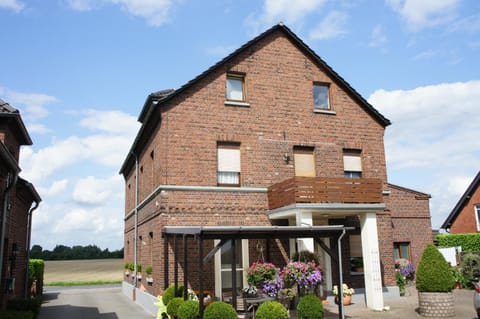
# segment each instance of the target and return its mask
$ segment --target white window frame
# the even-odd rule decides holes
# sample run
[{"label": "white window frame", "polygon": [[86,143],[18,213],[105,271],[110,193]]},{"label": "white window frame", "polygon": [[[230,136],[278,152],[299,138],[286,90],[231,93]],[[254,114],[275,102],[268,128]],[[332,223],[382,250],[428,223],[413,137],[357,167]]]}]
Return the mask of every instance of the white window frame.
[{"label": "white window frame", "polygon": [[475,219],[476,219],[477,231],[480,231],[480,222],[479,218],[480,210],[480,204],[476,204],[472,207],[474,207]]},{"label": "white window frame", "polygon": [[[221,264],[221,249],[215,253],[214,261],[215,265],[215,295],[222,299],[222,272],[231,271],[231,269],[222,269]],[[243,277],[242,287],[248,286],[246,275],[250,266],[249,261],[249,248],[248,239],[241,239],[242,251],[242,263],[240,268],[236,268],[236,271],[242,271],[243,273],[242,279]],[[217,245],[221,240],[214,240],[214,245]]]},{"label": "white window frame", "polygon": [[[239,74],[227,74],[226,83],[226,89],[225,96],[227,101],[241,102],[245,102],[246,100],[245,83],[245,75]],[[232,85],[235,84],[233,83],[240,84],[240,91]]]},{"label": "white window frame", "polygon": [[[234,143],[228,144],[230,143],[218,143],[217,146],[217,186],[240,186],[241,180],[240,181],[241,169],[241,161],[240,144]],[[231,180],[234,180],[234,182],[227,182],[229,175]]]}]

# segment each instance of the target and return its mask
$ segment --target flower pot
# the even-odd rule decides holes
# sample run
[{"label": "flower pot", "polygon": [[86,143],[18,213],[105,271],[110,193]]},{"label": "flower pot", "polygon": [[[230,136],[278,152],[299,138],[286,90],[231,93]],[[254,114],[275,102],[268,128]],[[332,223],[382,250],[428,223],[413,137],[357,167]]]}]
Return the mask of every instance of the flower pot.
[{"label": "flower pot", "polygon": [[[343,299],[343,304],[346,306],[351,304],[351,295],[345,295]],[[335,300],[334,300],[336,304],[339,304],[339,297],[337,296],[335,296]]]},{"label": "flower pot", "polygon": [[455,317],[455,306],[454,297],[451,292],[418,292],[419,308],[419,314],[424,317],[438,318]]}]

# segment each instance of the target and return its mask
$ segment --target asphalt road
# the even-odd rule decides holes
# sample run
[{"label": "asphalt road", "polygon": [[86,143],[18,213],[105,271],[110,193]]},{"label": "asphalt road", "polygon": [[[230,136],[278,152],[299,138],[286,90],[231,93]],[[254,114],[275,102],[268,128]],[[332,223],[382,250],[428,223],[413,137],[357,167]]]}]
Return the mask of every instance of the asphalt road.
[{"label": "asphalt road", "polygon": [[120,287],[89,286],[91,287],[59,288],[48,288],[44,293],[44,301],[37,319],[134,319],[151,319],[155,317],[147,313],[139,306],[135,304],[123,294]]}]

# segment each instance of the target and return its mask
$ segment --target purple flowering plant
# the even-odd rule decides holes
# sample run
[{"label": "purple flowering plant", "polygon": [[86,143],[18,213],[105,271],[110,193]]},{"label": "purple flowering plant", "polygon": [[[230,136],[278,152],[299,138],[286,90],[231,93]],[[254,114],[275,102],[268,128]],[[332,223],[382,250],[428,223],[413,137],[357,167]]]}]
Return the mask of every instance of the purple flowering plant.
[{"label": "purple flowering plant", "polygon": [[314,287],[322,281],[322,276],[320,267],[313,261],[305,262],[301,262],[295,261],[293,262],[289,262],[280,272],[282,277],[284,281],[285,287],[290,288],[296,285],[300,289],[306,289]]},{"label": "purple flowering plant", "polygon": [[402,258],[395,260],[395,267],[398,272],[404,277],[408,280],[413,280],[415,276],[415,266],[413,263],[406,259]]}]

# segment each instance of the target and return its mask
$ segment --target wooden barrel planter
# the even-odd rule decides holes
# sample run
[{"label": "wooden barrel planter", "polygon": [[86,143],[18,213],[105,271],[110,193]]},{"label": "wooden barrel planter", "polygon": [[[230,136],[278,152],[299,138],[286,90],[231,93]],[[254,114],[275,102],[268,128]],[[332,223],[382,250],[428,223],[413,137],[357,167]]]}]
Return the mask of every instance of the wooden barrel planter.
[{"label": "wooden barrel planter", "polygon": [[424,317],[435,318],[446,318],[455,316],[455,303],[453,293],[449,292],[418,292],[419,306],[419,314]]}]

